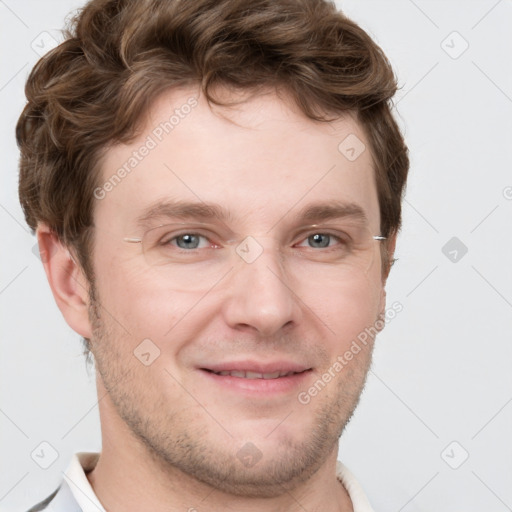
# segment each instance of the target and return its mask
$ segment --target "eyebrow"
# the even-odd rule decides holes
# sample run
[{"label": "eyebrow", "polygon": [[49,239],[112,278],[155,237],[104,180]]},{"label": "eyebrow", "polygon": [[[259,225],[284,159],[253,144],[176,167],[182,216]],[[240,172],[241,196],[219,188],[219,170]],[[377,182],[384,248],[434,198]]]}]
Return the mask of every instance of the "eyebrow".
[{"label": "eyebrow", "polygon": [[194,202],[175,200],[163,200],[146,208],[136,220],[137,225],[144,228],[148,226],[151,221],[166,218],[174,218],[182,220],[210,220],[215,219],[225,222],[230,220],[231,216],[222,206],[214,203]]},{"label": "eyebrow", "polygon": [[344,218],[350,218],[359,221],[364,224],[368,224],[368,218],[364,209],[358,204],[351,202],[347,203],[336,201],[329,201],[331,202],[310,205],[300,210],[297,216],[301,221],[314,222]]},{"label": "eyebrow", "polygon": [[[152,221],[160,219],[170,219],[210,221],[215,220],[225,223],[233,219],[233,214],[217,203],[195,202],[176,200],[162,200],[146,208],[136,220],[137,227],[147,228]],[[296,223],[306,222],[311,223],[322,221],[349,218],[364,224],[368,224],[368,218],[364,209],[359,205],[352,202],[329,201],[325,203],[318,203],[305,206],[293,216]]]}]

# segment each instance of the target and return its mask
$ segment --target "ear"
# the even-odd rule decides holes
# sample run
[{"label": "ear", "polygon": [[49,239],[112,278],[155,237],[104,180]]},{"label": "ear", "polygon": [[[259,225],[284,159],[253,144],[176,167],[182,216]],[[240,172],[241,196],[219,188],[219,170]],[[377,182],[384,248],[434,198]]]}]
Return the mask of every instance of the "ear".
[{"label": "ear", "polygon": [[397,236],[397,232],[393,232],[388,238],[385,242],[386,251],[388,256],[389,266],[386,272],[382,277],[384,287],[389,276],[390,271],[393,264],[393,260],[395,252]]},{"label": "ear", "polygon": [[382,286],[380,292],[379,318],[385,319],[386,305],[386,291],[385,287],[387,282],[392,265],[393,260],[396,246],[397,233],[392,233],[385,242],[387,247],[383,250],[386,250],[390,264],[386,270],[382,275]]},{"label": "ear", "polygon": [[91,339],[92,331],[88,317],[89,295],[89,283],[82,269],[72,256],[68,248],[60,241],[55,233],[45,224],[39,224],[36,232],[40,254],[50,287],[58,307],[70,327],[83,337]]}]

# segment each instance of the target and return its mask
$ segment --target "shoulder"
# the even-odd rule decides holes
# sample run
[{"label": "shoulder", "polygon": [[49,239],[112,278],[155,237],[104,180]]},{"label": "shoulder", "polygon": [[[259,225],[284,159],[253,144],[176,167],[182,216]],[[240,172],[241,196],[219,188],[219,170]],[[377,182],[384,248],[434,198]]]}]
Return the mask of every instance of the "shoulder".
[{"label": "shoulder", "polygon": [[51,494],[46,498],[37,504],[30,508],[27,512],[37,512],[43,510],[45,510],[56,495],[60,487],[59,487]]}]

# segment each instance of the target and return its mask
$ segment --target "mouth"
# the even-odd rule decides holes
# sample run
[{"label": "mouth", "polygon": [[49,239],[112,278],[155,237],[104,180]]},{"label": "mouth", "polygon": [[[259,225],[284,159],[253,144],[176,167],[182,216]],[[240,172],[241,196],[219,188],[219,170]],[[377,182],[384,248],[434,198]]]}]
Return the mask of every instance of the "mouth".
[{"label": "mouth", "polygon": [[287,363],[261,364],[242,362],[237,362],[199,368],[201,374],[208,379],[208,386],[217,387],[225,392],[245,395],[256,399],[260,397],[268,399],[272,396],[287,395],[291,393],[295,393],[306,385],[313,368]]},{"label": "mouth", "polygon": [[311,371],[311,369],[307,369],[302,371],[297,372],[293,371],[277,371],[270,373],[265,373],[257,372],[246,370],[232,370],[214,371],[206,368],[202,368],[202,370],[221,376],[228,376],[247,379],[264,379],[269,380],[296,375]]}]

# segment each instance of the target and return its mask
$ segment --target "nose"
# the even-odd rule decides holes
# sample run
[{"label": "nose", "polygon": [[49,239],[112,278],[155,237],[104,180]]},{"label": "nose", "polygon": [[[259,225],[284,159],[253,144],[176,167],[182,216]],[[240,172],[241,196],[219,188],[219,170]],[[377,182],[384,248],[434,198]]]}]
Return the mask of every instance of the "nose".
[{"label": "nose", "polygon": [[[274,335],[297,324],[300,318],[300,301],[293,289],[293,283],[287,274],[282,255],[279,251],[269,247],[256,248],[252,246],[245,254],[237,250],[239,258],[235,258],[235,264],[227,283],[227,296],[223,306],[223,313],[226,323],[233,329],[240,331],[249,331],[256,332],[263,337]],[[254,260],[254,251],[262,251]]]}]

